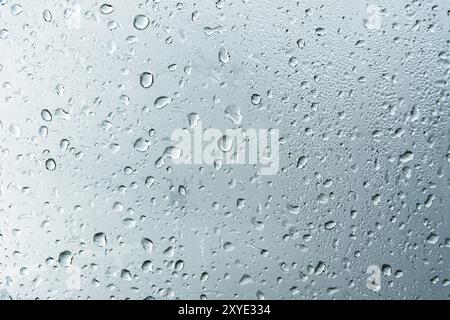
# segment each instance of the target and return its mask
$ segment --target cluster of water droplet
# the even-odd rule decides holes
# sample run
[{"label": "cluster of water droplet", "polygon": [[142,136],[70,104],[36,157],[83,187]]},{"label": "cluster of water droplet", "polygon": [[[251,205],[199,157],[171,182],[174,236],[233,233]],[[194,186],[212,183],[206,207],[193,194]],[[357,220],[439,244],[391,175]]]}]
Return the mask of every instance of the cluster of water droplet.
[{"label": "cluster of water droplet", "polygon": [[[0,254],[0,286],[13,298],[203,299],[220,298],[270,299],[337,298],[448,298],[450,180],[449,105],[449,4],[444,0],[422,1],[403,0],[371,5],[355,0],[344,3],[329,1],[162,1],[26,1],[0,0]],[[225,132],[229,128],[245,133],[251,129],[280,129],[280,168],[274,176],[261,176],[258,164],[231,165],[223,159],[233,156],[240,143]],[[185,156],[170,137],[177,128],[193,134],[200,125],[224,131],[214,142],[220,151],[213,163],[176,165],[175,161]],[[366,269],[374,265],[380,269],[380,292],[368,288]]]}]

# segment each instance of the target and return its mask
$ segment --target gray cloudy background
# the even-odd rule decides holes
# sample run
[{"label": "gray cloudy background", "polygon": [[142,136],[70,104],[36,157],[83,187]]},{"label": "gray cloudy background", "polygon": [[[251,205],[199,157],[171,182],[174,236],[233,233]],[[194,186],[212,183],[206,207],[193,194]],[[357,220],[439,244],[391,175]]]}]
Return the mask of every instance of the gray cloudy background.
[{"label": "gray cloudy background", "polygon": [[[450,219],[449,51],[450,3],[444,0],[348,1],[214,0],[189,1],[155,0],[127,1],[0,0],[0,297],[4,299],[144,299],[317,299],[448,298],[450,294]],[[188,127],[193,114],[208,128],[271,128],[280,130],[280,172],[274,176],[259,176],[257,166],[174,165],[170,159],[158,165],[174,129]],[[367,287],[369,265],[381,269],[379,292]],[[230,121],[230,112],[242,118],[240,122]],[[169,105],[154,103],[162,96]]]}]

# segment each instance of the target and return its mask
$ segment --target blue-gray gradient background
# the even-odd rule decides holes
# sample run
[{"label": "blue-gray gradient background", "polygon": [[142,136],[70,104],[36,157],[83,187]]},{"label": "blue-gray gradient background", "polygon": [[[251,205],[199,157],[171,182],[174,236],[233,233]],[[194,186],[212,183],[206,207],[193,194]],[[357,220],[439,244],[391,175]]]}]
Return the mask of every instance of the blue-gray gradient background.
[{"label": "blue-gray gradient background", "polygon": [[[443,0],[400,0],[396,1],[326,0],[187,0],[79,0],[0,0],[0,299],[144,299],[385,299],[448,298],[450,293],[450,189],[449,52],[450,2]],[[258,165],[174,165],[169,158],[162,166],[155,164],[170,144],[173,130],[189,126],[194,114],[207,128],[271,128],[280,130],[280,171],[272,176],[258,176]],[[370,265],[381,271],[377,290],[367,286]],[[157,97],[167,97],[168,106],[154,105]]]}]

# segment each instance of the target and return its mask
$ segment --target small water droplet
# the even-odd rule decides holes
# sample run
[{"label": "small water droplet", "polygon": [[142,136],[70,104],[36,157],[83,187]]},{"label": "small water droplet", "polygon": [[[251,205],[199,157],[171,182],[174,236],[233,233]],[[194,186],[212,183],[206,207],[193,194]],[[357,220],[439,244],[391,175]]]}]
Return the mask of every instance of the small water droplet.
[{"label": "small water droplet", "polygon": [[180,195],[185,196],[187,192],[186,193],[186,188],[182,185],[180,185],[178,191]]},{"label": "small water droplet", "polygon": [[190,113],[189,115],[188,113],[188,118],[189,126],[190,128],[194,128],[200,119],[200,116],[196,113]]},{"label": "small water droplet", "polygon": [[206,282],[208,280],[209,276],[210,275],[206,272],[203,272],[200,277],[200,281],[202,282]]},{"label": "small water droplet", "polygon": [[70,142],[66,139],[62,139],[60,143],[60,150],[64,152],[65,151],[68,149]]},{"label": "small water droplet", "polygon": [[45,164],[46,169],[50,171],[54,171],[56,168],[56,161],[55,163],[54,159],[51,158],[47,160]]},{"label": "small water droplet", "polygon": [[19,125],[15,123],[12,123],[9,128],[9,133],[13,136],[17,138],[18,137],[20,137],[21,133],[21,129]]},{"label": "small water droplet", "polygon": [[262,99],[261,100],[261,96],[257,94],[253,94],[251,98],[251,100],[252,104],[257,105],[259,105],[260,104]]},{"label": "small water droplet", "polygon": [[295,57],[291,57],[289,60],[289,65],[292,67],[296,67],[298,64],[298,59]]},{"label": "small water droplet", "polygon": [[39,129],[39,134],[42,138],[46,138],[48,135],[48,128],[45,126],[41,126]]},{"label": "small water droplet", "polygon": [[155,180],[156,179],[152,176],[148,176],[145,181],[145,185],[148,189],[149,188],[154,184]]},{"label": "small water droplet", "polygon": [[49,22],[53,21],[52,20],[52,15],[50,11],[51,10],[45,9],[43,13],[43,17],[44,21]]},{"label": "small water droplet", "polygon": [[0,32],[0,39],[4,40],[8,38],[9,32],[7,29],[1,29]]},{"label": "small water droplet", "polygon": [[184,268],[184,262],[183,260],[179,260],[175,263],[175,267],[174,267],[177,272],[179,272],[183,270]]}]

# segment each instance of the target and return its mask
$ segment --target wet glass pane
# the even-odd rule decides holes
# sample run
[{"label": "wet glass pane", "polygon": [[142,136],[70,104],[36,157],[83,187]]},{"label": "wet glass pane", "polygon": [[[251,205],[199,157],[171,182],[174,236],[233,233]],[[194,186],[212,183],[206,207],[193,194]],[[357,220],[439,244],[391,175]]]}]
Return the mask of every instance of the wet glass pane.
[{"label": "wet glass pane", "polygon": [[16,299],[334,299],[448,298],[450,294],[450,155],[449,52],[450,4],[447,0],[345,1],[219,0],[60,1],[0,0],[0,299]]}]

